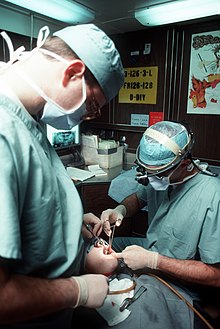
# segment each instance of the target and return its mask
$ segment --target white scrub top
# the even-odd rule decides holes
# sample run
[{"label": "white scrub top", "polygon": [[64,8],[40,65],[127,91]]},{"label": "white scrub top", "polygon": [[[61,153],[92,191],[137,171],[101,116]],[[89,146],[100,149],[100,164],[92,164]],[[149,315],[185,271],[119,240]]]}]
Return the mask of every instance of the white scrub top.
[{"label": "white scrub top", "polygon": [[19,102],[0,93],[0,171],[1,175],[0,190],[0,230],[1,234],[0,243],[0,265],[9,265],[12,272],[43,277],[53,278],[63,276],[78,275],[83,252],[83,240],[81,236],[81,229],[83,214],[82,204],[78,192],[55,151],[50,144],[42,127],[36,122]]}]

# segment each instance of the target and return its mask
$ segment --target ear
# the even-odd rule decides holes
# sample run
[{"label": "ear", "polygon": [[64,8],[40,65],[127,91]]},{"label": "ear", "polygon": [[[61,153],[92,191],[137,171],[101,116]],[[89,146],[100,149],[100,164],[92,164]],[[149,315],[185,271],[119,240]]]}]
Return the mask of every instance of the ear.
[{"label": "ear", "polygon": [[69,66],[68,66],[64,72],[63,82],[62,80],[62,82],[64,87],[68,84],[70,80],[73,80],[77,77],[82,77],[85,71],[85,65],[81,60],[75,59],[77,60],[72,61]]}]

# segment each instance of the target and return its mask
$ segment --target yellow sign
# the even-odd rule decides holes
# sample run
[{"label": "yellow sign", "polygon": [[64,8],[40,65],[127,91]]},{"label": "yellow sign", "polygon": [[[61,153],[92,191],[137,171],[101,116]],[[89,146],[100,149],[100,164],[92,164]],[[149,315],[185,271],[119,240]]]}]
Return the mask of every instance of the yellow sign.
[{"label": "yellow sign", "polygon": [[119,92],[119,103],[125,103],[148,104],[156,104],[157,92],[158,66],[151,66],[153,67],[148,67],[126,68],[124,69],[125,73],[125,81],[123,86]]}]

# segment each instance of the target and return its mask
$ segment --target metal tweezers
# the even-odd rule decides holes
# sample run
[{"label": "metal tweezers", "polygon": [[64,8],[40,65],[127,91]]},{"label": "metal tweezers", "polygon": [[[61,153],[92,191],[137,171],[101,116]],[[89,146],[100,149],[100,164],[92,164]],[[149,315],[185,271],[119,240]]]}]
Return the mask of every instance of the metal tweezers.
[{"label": "metal tweezers", "polygon": [[109,250],[113,249],[112,248],[112,244],[114,236],[115,230],[116,225],[113,225],[110,236],[109,237]]},{"label": "metal tweezers", "polygon": [[122,312],[123,311],[135,301],[147,290],[147,288],[143,286],[139,286],[141,287],[135,292],[134,296],[129,298],[130,297],[125,298],[123,302],[121,304],[119,310]]}]

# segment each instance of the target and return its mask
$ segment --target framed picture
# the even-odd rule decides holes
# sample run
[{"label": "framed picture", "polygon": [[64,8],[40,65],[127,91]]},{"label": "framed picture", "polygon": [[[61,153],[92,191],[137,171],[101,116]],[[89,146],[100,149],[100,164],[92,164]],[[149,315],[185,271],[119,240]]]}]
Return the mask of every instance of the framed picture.
[{"label": "framed picture", "polygon": [[220,30],[204,33],[192,34],[191,43],[190,70],[189,73],[188,93],[187,112],[189,114],[220,114]]}]

